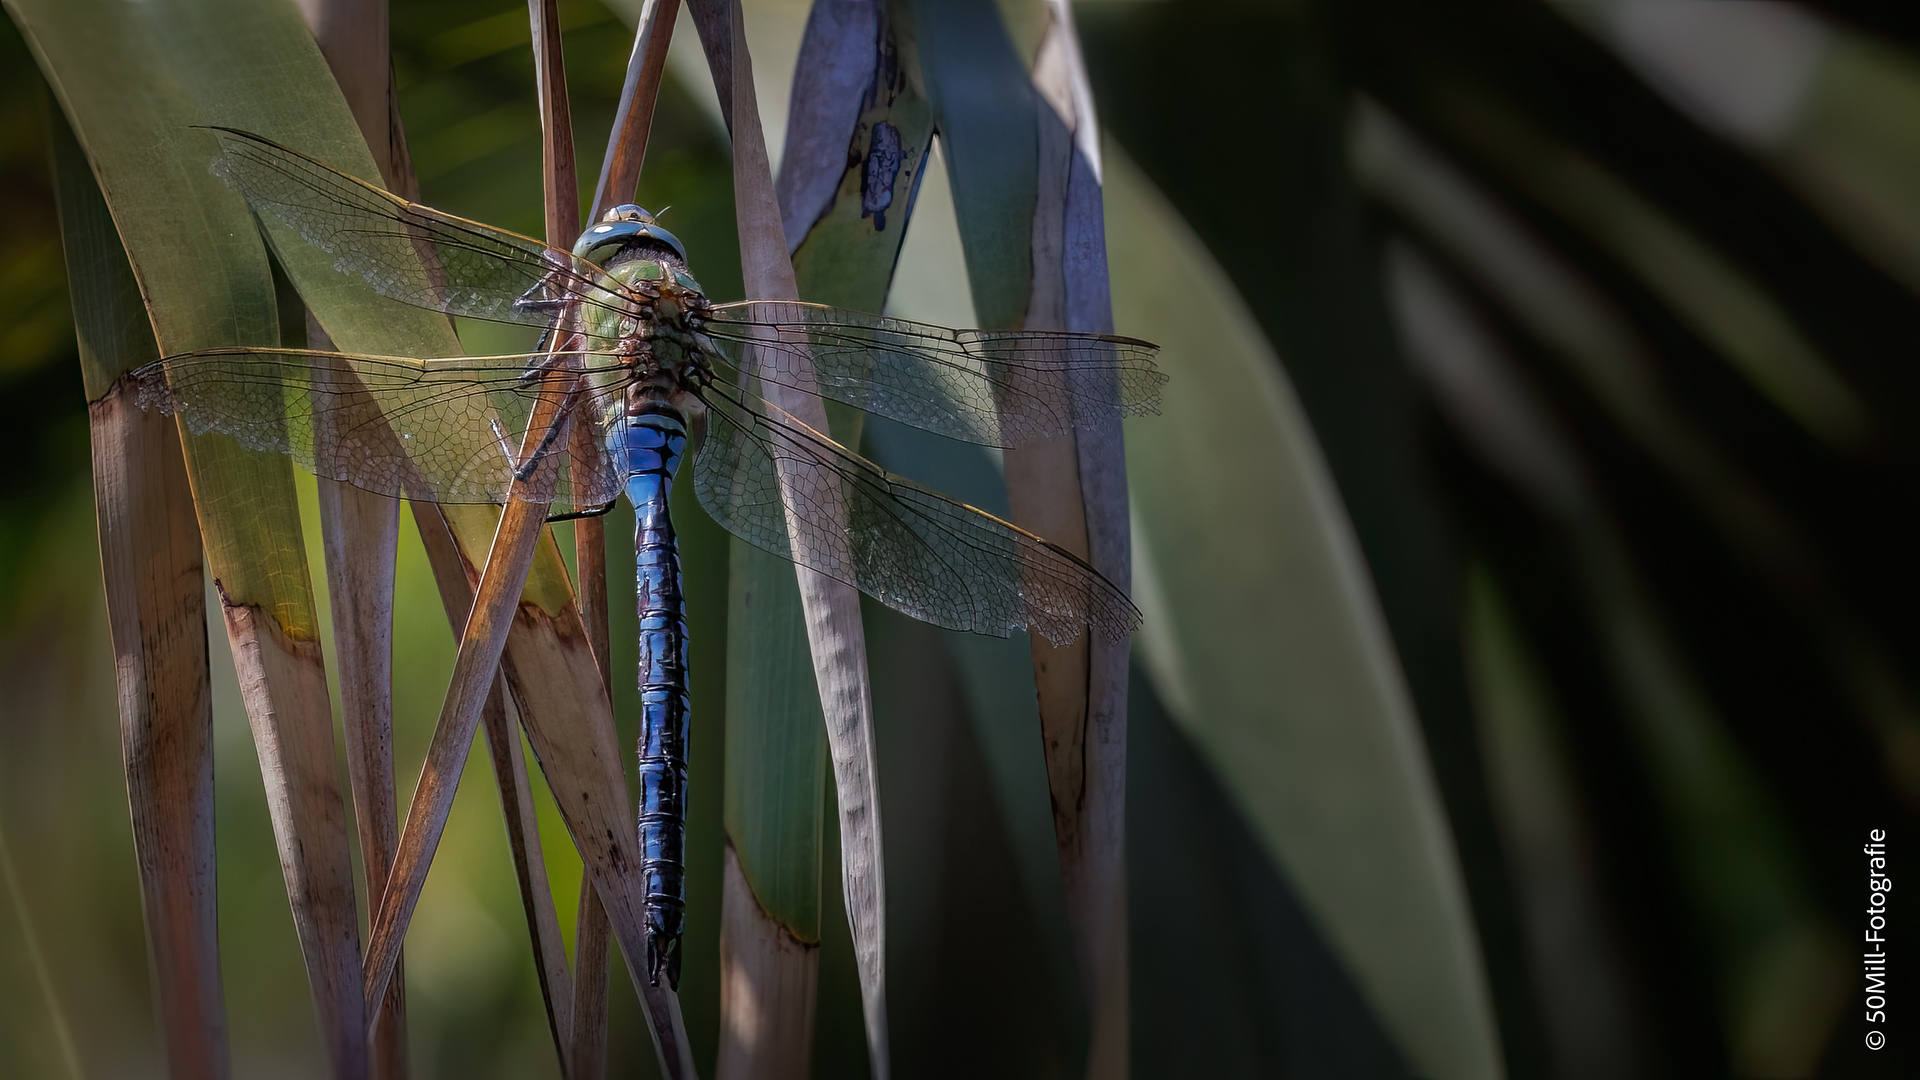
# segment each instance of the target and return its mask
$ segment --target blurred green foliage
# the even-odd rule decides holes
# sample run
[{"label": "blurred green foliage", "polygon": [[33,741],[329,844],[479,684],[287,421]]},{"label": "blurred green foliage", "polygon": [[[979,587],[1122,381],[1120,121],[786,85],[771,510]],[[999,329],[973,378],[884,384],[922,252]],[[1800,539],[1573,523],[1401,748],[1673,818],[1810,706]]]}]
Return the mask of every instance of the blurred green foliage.
[{"label": "blurred green foliage", "polygon": [[64,407],[23,410],[8,429],[17,467],[0,471],[0,620],[16,598],[18,570],[33,565],[26,557],[39,516],[38,506],[66,491],[87,468],[87,439],[79,373],[44,135],[40,119],[46,93],[22,41],[10,22],[0,29],[0,53],[8,60],[0,71],[0,203],[9,209],[0,220],[0,400],[62,402]]}]

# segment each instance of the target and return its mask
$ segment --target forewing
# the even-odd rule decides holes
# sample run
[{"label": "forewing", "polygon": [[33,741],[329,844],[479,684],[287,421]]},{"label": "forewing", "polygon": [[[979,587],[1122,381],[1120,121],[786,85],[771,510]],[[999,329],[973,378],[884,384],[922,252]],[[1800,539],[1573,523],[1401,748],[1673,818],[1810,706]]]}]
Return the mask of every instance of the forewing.
[{"label": "forewing", "polygon": [[736,369],[743,369],[749,346],[764,346],[767,366],[751,373],[765,380],[809,392],[948,437],[983,445],[1014,447],[1076,428],[1101,429],[1117,424],[1122,416],[1157,412],[1164,376],[1152,362],[1158,347],[1136,339],[1062,332],[959,330],[794,301],[754,300],[715,307],[707,331],[724,358]]},{"label": "forewing", "polygon": [[[140,405],[181,415],[192,432],[222,431],[250,449],[288,454],[314,473],[389,496],[448,503],[504,503],[511,490],[531,409],[539,394],[556,392],[524,377],[531,365],[549,359],[543,354],[422,360],[288,349],[231,348],[170,357],[135,371]],[[551,515],[597,510],[616,499],[622,482],[602,438],[571,440],[562,431],[544,451],[556,466]],[[619,394],[617,365],[607,357],[589,355],[580,359],[604,384],[577,399],[569,421],[601,425]]]},{"label": "forewing", "polygon": [[235,129],[217,128],[224,151],[214,168],[260,214],[293,228],[305,241],[335,257],[335,269],[364,278],[379,294],[417,307],[486,320],[548,327],[556,304],[573,296],[586,305],[624,312],[630,309],[621,286],[593,265],[532,238],[453,216],[403,199],[260,136]]},{"label": "forewing", "polygon": [[716,384],[703,391],[709,409],[706,438],[694,457],[694,480],[700,503],[717,522],[741,539],[857,588],[901,612],[947,628],[1004,636],[1011,629],[1029,629],[1063,645],[1089,626],[1116,641],[1139,625],[1139,613],[1116,586],[1075,556],[1008,523],[915,484],[853,454],[764,401],[729,385]]}]

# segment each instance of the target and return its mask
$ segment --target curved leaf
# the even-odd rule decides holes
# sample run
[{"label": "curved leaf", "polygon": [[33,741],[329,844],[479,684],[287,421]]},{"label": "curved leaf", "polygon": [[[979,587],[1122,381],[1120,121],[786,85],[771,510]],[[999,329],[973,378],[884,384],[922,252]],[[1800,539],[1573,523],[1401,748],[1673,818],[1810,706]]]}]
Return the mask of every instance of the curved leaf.
[{"label": "curved leaf", "polygon": [[[1416,1069],[1443,1079],[1503,1076],[1484,968],[1460,870],[1417,721],[1362,558],[1313,436],[1272,352],[1223,273],[1176,214],[1128,161],[1108,149],[1108,214],[1127,228],[1113,230],[1115,312],[1121,330],[1166,341],[1165,365],[1172,374],[1161,417],[1128,422],[1128,454],[1135,512],[1135,595],[1148,616],[1139,647],[1161,697],[1216,771]],[[1193,284],[1182,310],[1158,301],[1168,276]]]},{"label": "curved leaf", "polygon": [[[864,635],[857,591],[809,570],[795,569],[835,780],[842,845],[842,876],[860,976],[873,1076],[888,1076],[884,965],[885,895],[871,700]],[[743,273],[748,297],[754,299],[797,299],[798,290],[767,157],[740,8],[736,0],[692,4],[734,139],[734,179]],[[771,386],[770,402],[817,430],[830,430],[823,403],[816,397]],[[779,482],[783,489],[810,481],[805,464],[793,471],[783,462]]]},{"label": "curved leaf", "polygon": [[[292,11],[238,3],[115,5],[20,2],[9,6],[89,158],[145,297],[161,354],[221,345],[277,343],[279,330],[268,260],[244,205],[207,172],[209,134],[189,126],[213,119],[263,119],[302,96],[336,93],[323,65],[305,79],[277,71],[320,61],[311,36]],[[358,988],[359,944],[344,806],[335,782],[330,709],[291,467],[284,458],[242,450],[229,439],[183,434],[187,468],[267,784],[276,840],[334,1074],[366,1075],[366,1034]],[[245,41],[248,62],[233,62]]]},{"label": "curved leaf", "polygon": [[132,269],[82,151],[64,122],[46,108],[61,229],[67,260],[83,376],[88,392],[99,537],[120,702],[125,778],[169,1065],[174,1074],[224,1078],[231,1072],[219,955],[216,897],[212,722],[202,545],[176,426],[164,416],[137,407],[130,386],[111,375],[155,358],[155,346]]},{"label": "curved leaf", "polygon": [[[1111,314],[1101,207],[1097,133],[1085,74],[1066,4],[912,3],[913,44],[909,67],[931,100],[946,157],[975,310],[987,326],[1041,330],[1111,331]],[[1126,901],[1124,884],[1127,662],[1124,646],[1094,639],[1059,648],[1035,638],[1031,647],[1060,865],[1068,900],[1083,997],[1094,1020],[1089,1075],[1124,1075],[1127,1055]],[[1125,589],[1131,552],[1121,434],[1095,415],[1075,415],[1076,429],[1004,454],[1007,489],[1015,521],[1073,551]]]}]

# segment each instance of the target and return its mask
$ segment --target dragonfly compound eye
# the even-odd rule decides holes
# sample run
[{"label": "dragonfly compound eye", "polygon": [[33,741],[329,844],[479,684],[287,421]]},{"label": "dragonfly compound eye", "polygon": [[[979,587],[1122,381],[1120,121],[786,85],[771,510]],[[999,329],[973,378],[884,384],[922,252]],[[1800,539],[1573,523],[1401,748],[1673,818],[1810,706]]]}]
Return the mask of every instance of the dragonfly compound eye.
[{"label": "dragonfly compound eye", "polygon": [[574,248],[574,254],[604,266],[630,244],[650,240],[674,252],[684,264],[686,257],[685,247],[672,233],[659,226],[645,209],[635,204],[624,204],[610,209],[600,222],[588,228],[580,237]]}]

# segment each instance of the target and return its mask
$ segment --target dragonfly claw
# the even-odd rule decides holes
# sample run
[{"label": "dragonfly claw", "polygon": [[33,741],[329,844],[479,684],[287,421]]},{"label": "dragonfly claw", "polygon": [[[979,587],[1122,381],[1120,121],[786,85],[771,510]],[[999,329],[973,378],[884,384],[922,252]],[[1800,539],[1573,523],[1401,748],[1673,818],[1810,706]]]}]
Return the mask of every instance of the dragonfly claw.
[{"label": "dragonfly claw", "polygon": [[649,985],[659,986],[661,973],[665,974],[669,988],[677,990],[680,973],[680,940],[676,937],[658,933],[650,927],[647,932],[647,964]]}]

